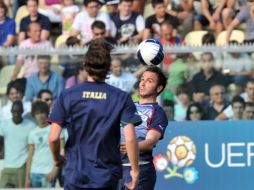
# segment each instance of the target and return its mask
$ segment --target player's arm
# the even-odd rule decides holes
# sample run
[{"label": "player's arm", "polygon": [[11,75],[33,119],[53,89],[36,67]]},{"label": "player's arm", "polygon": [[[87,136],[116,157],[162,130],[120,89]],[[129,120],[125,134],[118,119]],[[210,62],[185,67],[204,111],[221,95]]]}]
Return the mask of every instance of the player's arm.
[{"label": "player's arm", "polygon": [[30,173],[32,160],[34,152],[34,144],[29,144],[28,151],[29,149],[28,156],[26,164],[26,170],[25,183],[25,187],[28,188],[30,187]]},{"label": "player's arm", "polygon": [[127,189],[133,189],[137,186],[138,182],[139,174],[139,165],[138,167],[139,155],[138,144],[136,140],[136,136],[134,126],[133,124],[127,124],[124,128],[125,141],[126,145],[126,149],[129,160],[131,164],[131,171],[132,181],[128,184],[125,185],[129,188]]},{"label": "player's arm", "polygon": [[160,139],[162,135],[161,134],[161,133],[155,130],[149,130],[148,132],[145,140],[139,142],[139,149],[141,152],[144,151],[150,151],[155,147],[157,143]]},{"label": "player's arm", "polygon": [[55,166],[57,166],[57,167],[61,165],[63,161],[63,160],[60,155],[60,136],[62,129],[60,125],[56,123],[53,122],[51,125],[52,126],[51,129],[49,136],[49,143],[50,147],[53,157],[54,163],[55,161]]}]

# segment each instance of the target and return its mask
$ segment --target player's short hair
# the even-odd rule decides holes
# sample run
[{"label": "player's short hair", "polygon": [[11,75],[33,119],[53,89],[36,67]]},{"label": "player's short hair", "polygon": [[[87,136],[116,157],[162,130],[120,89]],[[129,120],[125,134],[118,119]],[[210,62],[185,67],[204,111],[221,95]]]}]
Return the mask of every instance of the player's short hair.
[{"label": "player's short hair", "polygon": [[159,67],[155,66],[150,66],[144,71],[147,72],[145,71],[156,73],[158,77],[158,82],[157,80],[158,84],[157,82],[158,87],[161,86],[163,87],[161,91],[158,92],[158,95],[163,91],[167,84],[167,78],[163,72]]},{"label": "player's short hair", "polygon": [[42,94],[46,93],[51,95],[52,96],[53,96],[52,92],[50,90],[46,89],[43,89],[39,91],[37,95],[37,98],[41,99],[42,98]]},{"label": "player's short hair", "polygon": [[102,21],[97,20],[95,21],[94,21],[91,27],[92,29],[97,28],[104,30],[102,29],[106,29],[105,23]]},{"label": "player's short hair", "polygon": [[41,101],[36,101],[32,104],[32,108],[31,112],[34,117],[36,115],[34,114],[38,112],[40,113],[44,113],[48,115],[49,113],[49,107],[45,102]]},{"label": "player's short hair", "polygon": [[152,0],[151,2],[153,9],[156,5],[160,4],[163,4],[164,2],[164,0]]},{"label": "player's short hair", "polygon": [[97,82],[101,82],[105,80],[110,70],[111,62],[111,58],[110,51],[114,48],[111,44],[106,41],[102,39],[94,39],[96,40],[92,40],[89,46],[87,53],[85,54],[84,61],[84,67],[88,74],[90,76]]}]

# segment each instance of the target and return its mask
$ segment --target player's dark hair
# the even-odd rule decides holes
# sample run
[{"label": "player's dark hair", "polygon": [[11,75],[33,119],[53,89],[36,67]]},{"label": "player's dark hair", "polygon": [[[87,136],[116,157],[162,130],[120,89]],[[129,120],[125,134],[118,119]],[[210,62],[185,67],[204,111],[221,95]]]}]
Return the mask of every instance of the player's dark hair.
[{"label": "player's dark hair", "polygon": [[110,51],[112,50],[113,46],[109,43],[102,39],[94,39],[96,40],[92,40],[90,44],[87,52],[84,58],[84,67],[88,74],[90,76],[97,82],[103,82],[108,74],[110,70],[111,62],[111,58]]},{"label": "player's dark hair", "polygon": [[101,21],[97,20],[95,21],[94,21],[91,27],[92,29],[97,28],[102,29],[102,30],[106,28],[105,23]]},{"label": "player's dark hair", "polygon": [[167,82],[167,78],[163,72],[159,67],[155,66],[150,66],[144,71],[147,72],[145,71],[156,73],[158,77],[158,87],[161,86],[164,88],[160,89],[162,90],[158,92],[158,95],[163,91],[166,86]]},{"label": "player's dark hair", "polygon": [[152,0],[151,2],[153,9],[156,5],[160,4],[164,4],[164,0]]},{"label": "player's dark hair", "polygon": [[41,101],[36,101],[32,104],[32,108],[31,112],[34,118],[35,114],[35,113],[39,112],[40,113],[44,113],[48,115],[49,113],[49,107],[45,102]]},{"label": "player's dark hair", "polygon": [[42,94],[46,93],[51,95],[52,96],[53,95],[51,91],[47,89],[43,89],[39,91],[37,95],[37,98],[40,98],[38,99],[42,98]]}]

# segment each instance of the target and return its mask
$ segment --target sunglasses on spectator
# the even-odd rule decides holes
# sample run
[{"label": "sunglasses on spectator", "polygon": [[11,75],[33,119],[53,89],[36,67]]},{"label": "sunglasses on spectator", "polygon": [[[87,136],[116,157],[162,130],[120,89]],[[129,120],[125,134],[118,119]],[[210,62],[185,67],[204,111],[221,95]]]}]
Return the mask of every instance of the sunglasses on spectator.
[{"label": "sunglasses on spectator", "polygon": [[49,102],[47,101],[52,101],[54,99],[52,98],[45,98],[44,101]]}]

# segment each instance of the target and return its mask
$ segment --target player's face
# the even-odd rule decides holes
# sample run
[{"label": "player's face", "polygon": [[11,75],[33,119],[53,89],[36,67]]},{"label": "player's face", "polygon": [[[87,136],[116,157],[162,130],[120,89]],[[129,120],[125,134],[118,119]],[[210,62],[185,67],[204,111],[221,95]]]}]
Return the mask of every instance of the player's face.
[{"label": "player's face", "polygon": [[139,85],[139,93],[141,97],[146,97],[157,96],[159,90],[158,85],[158,78],[157,74],[153,72],[145,71],[142,76]]}]

